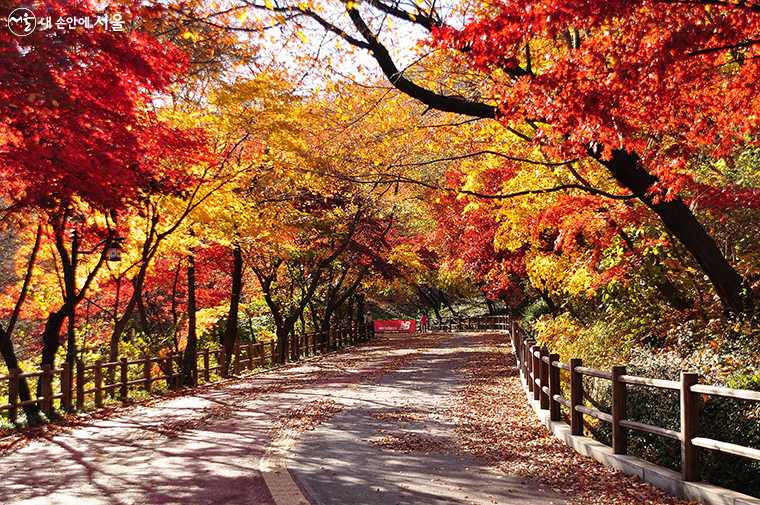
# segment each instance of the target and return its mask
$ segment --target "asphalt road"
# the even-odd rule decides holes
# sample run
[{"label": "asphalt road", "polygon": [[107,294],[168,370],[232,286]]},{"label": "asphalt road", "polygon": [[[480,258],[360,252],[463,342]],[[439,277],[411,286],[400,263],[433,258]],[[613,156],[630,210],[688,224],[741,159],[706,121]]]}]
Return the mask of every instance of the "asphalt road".
[{"label": "asphalt road", "polygon": [[[536,485],[483,467],[473,460],[456,454],[454,425],[445,411],[464,380],[457,366],[466,357],[469,335],[436,336],[414,341],[407,334],[374,341],[356,350],[344,352],[195,391],[181,397],[118,411],[112,416],[46,439],[34,441],[0,457],[0,503],[9,505],[248,504],[272,505],[317,504],[439,504],[448,503],[557,504],[565,502]],[[320,412],[322,399],[336,413],[313,430],[299,435],[291,428],[303,423],[299,413]]]}]

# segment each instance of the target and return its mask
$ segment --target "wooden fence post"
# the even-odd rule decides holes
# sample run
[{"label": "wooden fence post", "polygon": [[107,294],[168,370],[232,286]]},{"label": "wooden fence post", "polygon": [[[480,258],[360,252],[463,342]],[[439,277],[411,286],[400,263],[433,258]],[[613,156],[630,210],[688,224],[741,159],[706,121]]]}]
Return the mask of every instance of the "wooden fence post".
[{"label": "wooden fence post", "polygon": [[209,351],[208,349],[204,349],[202,354],[203,354],[204,382],[210,382],[210,369],[209,371],[210,366]]},{"label": "wooden fence post", "polygon": [[[527,338],[523,338],[523,345],[522,345],[524,373],[526,381],[530,382],[530,376],[532,361],[530,358],[530,348],[533,343],[531,339]],[[529,392],[532,392],[532,387],[529,383]]]},{"label": "wooden fence post", "polygon": [[17,419],[18,413],[19,380],[20,368],[9,369],[10,380],[9,381],[9,402],[10,406],[9,415],[9,421],[15,424]]},{"label": "wooden fence post", "polygon": [[699,481],[701,477],[700,473],[699,448],[695,446],[691,443],[692,438],[699,436],[699,395],[691,391],[691,386],[697,384],[699,375],[695,373],[681,372],[681,389],[680,393],[681,399],[681,430],[682,476],[684,481]]},{"label": "wooden fence post", "polygon": [[184,383],[184,351],[180,351],[176,356],[177,360],[177,364],[178,372],[175,376],[175,389],[181,389]]},{"label": "wooden fence post", "polygon": [[536,383],[540,378],[541,362],[540,358],[536,354],[540,351],[540,347],[534,343],[530,349],[532,369],[533,395],[533,400],[540,401],[541,391],[541,386]]},{"label": "wooden fence post", "polygon": [[218,363],[220,367],[220,377],[224,378],[228,377],[228,369],[226,361],[227,359],[225,349],[224,347],[221,347],[219,352]]},{"label": "wooden fence post", "polygon": [[266,352],[265,351],[264,344],[260,342],[257,342],[256,345],[257,346],[258,362],[259,366],[264,366],[265,364],[265,356]]},{"label": "wooden fence post", "polygon": [[619,424],[620,420],[627,420],[627,409],[626,405],[627,393],[627,388],[626,384],[618,381],[618,377],[626,373],[626,366],[613,366],[611,370],[612,374],[612,392],[612,445],[614,454],[627,454],[627,438],[628,430]]},{"label": "wooden fence post", "polygon": [[561,394],[560,373],[560,368],[556,367],[551,364],[555,361],[559,361],[560,357],[559,354],[551,353],[553,354],[549,354],[549,384],[550,392],[549,396],[550,404],[550,420],[556,422],[561,420],[561,404],[554,399],[555,395]]},{"label": "wooden fence post", "polygon": [[571,432],[572,435],[583,435],[583,414],[575,409],[576,405],[583,405],[583,382],[582,375],[575,369],[582,366],[582,359],[570,359],[570,382],[571,392],[570,396],[571,408],[570,406]]},{"label": "wooden fence post", "polygon": [[61,390],[63,397],[61,400],[61,406],[65,414],[67,414],[71,411],[72,389],[72,372],[70,364],[69,362],[62,363],[61,382]]},{"label": "wooden fence post", "polygon": [[85,399],[85,381],[86,383],[85,374],[85,366],[82,360],[77,360],[76,381],[76,410],[80,412],[83,408]]},{"label": "wooden fence post", "polygon": [[254,366],[253,361],[253,343],[249,342],[246,347],[246,352],[248,360],[248,368],[249,370],[253,370]]},{"label": "wooden fence post", "polygon": [[42,411],[47,415],[49,415],[52,409],[52,403],[51,399],[52,393],[52,367],[48,364],[43,366],[43,374],[40,379],[42,382]]},{"label": "wooden fence post", "polygon": [[532,393],[534,384],[533,385],[531,374],[532,376],[532,369],[531,348],[533,344],[529,339],[523,341],[524,364],[525,370],[525,379],[527,383],[529,393]]},{"label": "wooden fence post", "polygon": [[549,392],[544,391],[544,388],[549,386],[549,371],[550,365],[543,360],[544,357],[548,357],[548,351],[544,348],[540,348],[539,368],[540,390],[540,408],[545,410],[549,408],[550,401]]},{"label": "wooden fence post", "polygon": [[120,398],[122,402],[126,402],[128,398],[128,361],[126,357],[122,357],[120,361]]},{"label": "wooden fence post", "polygon": [[150,357],[146,354],[144,358],[143,365],[143,373],[145,382],[144,387],[145,391],[149,394],[151,394],[152,386],[152,361]]},{"label": "wooden fence post", "polygon": [[102,388],[103,382],[103,378],[102,359],[97,359],[95,366],[95,379],[94,377],[95,385],[95,403],[97,408],[102,407],[103,399],[103,392]]},{"label": "wooden fence post", "polygon": [[235,342],[234,349],[234,353],[233,374],[235,375],[239,375],[240,371],[240,344],[237,342]]}]

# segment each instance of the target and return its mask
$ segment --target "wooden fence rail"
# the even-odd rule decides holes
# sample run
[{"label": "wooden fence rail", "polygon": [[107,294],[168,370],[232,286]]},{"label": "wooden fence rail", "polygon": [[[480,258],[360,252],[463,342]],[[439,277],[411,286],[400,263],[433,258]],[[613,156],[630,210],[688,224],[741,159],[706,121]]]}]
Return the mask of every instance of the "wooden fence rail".
[{"label": "wooden fence rail", "polygon": [[430,329],[434,331],[443,331],[484,330],[505,331],[509,329],[510,321],[508,315],[491,315],[487,316],[476,316],[448,317],[435,320],[431,319],[429,323]]},{"label": "wooden fence rail", "polygon": [[[0,375],[0,398],[7,398],[7,404],[0,404],[0,412],[6,412],[10,422],[16,422],[20,408],[36,404],[43,413],[50,414],[53,409],[53,401],[58,400],[60,409],[66,412],[83,410],[89,398],[97,409],[102,407],[105,398],[109,396],[127,402],[130,391],[142,390],[151,395],[157,381],[165,381],[170,389],[180,389],[183,385],[183,352],[156,357],[145,356],[141,359],[130,360],[125,357],[113,362],[97,361],[91,365],[79,361],[72,370],[68,363],[63,363],[60,368],[51,368],[48,364],[39,371],[22,373],[17,369],[11,369],[7,375]],[[290,356],[292,360],[367,341],[374,337],[373,326],[361,324],[356,326],[336,328],[328,334],[320,333],[295,336],[290,344]],[[278,362],[275,342],[242,344],[236,343],[231,361],[233,374],[238,375],[268,365],[283,364]],[[226,359],[223,348],[201,350],[196,355],[195,384],[214,382],[223,378],[223,367]],[[19,401],[19,385],[22,378],[28,379],[31,391],[42,390],[42,396],[23,401]]]},{"label": "wooden fence rail", "polygon": [[[760,392],[720,387],[698,384],[698,373],[682,372],[679,382],[627,375],[625,366],[615,366],[608,372],[585,367],[580,359],[571,359],[569,363],[560,362],[558,354],[550,354],[522,331],[514,321],[510,321],[509,327],[518,368],[527,382],[528,392],[533,394],[533,399],[539,401],[541,409],[549,409],[551,421],[561,421],[561,405],[568,409],[572,435],[583,435],[583,415],[589,416],[611,424],[612,428],[612,449],[614,454],[627,454],[628,430],[635,430],[678,441],[681,445],[682,477],[684,481],[700,481],[700,448],[717,451],[760,461],[760,450],[708,438],[700,437],[699,405],[702,395],[716,396],[760,403]],[[628,420],[626,402],[628,384],[665,390],[678,391],[680,395],[680,432],[634,421]],[[583,376],[610,381],[612,395],[610,414],[586,406],[584,402]],[[562,396],[563,384],[560,371],[569,373],[569,399]]]}]

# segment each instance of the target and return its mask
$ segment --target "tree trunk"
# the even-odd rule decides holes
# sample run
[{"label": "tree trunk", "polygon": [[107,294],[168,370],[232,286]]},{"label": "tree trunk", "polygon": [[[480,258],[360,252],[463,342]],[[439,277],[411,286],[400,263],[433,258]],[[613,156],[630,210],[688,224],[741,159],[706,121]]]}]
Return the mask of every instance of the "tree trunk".
[{"label": "tree trunk", "polygon": [[364,293],[359,293],[355,295],[357,303],[357,310],[356,321],[357,325],[364,324],[365,322],[365,297]]},{"label": "tree trunk", "polygon": [[188,287],[188,327],[187,344],[184,353],[183,364],[184,384],[188,386],[196,386],[197,356],[196,310],[195,273],[194,255],[192,249],[188,259],[187,277]]},{"label": "tree trunk", "polygon": [[610,172],[619,183],[630,190],[640,200],[653,210],[671,232],[693,256],[711,281],[719,297],[726,307],[735,314],[750,314],[754,308],[754,301],[751,296],[751,292],[742,278],[729,263],[714,241],[707,233],[686,204],[679,197],[669,201],[660,200],[655,202],[650,194],[651,188],[659,183],[659,179],[641,168],[639,156],[620,150],[616,150],[609,161],[602,160],[595,156]]},{"label": "tree trunk", "polygon": [[494,315],[495,313],[495,307],[493,301],[489,299],[487,295],[486,294],[485,299],[488,309],[489,315]]},{"label": "tree trunk", "polygon": [[[18,369],[20,368],[13,344],[9,334],[4,328],[0,328],[0,351],[8,369]],[[19,380],[19,388],[18,392],[20,401],[24,402],[31,399],[31,392],[26,378],[22,376]],[[40,411],[38,405],[27,405],[22,408],[29,418],[35,415]]]},{"label": "tree trunk", "polygon": [[223,377],[228,376],[234,350],[234,345],[238,338],[238,320],[239,306],[243,284],[243,261],[241,249],[237,241],[233,247],[232,291],[230,301],[230,306],[223,336],[223,345],[225,352],[225,363],[223,364]]},{"label": "tree trunk", "polygon": [[[24,280],[19,297],[16,302],[13,312],[5,328],[0,327],[0,354],[2,355],[8,369],[20,369],[12,339],[12,335],[17,321],[19,319],[22,307],[26,299],[33,274],[35,262],[40,248],[41,240],[43,229],[41,225],[38,225],[35,242],[33,246]],[[26,377],[19,377],[19,400],[23,402],[31,399],[31,392]],[[29,419],[33,418],[39,411],[39,406],[35,404],[33,405],[27,405],[23,407],[24,411]]]}]

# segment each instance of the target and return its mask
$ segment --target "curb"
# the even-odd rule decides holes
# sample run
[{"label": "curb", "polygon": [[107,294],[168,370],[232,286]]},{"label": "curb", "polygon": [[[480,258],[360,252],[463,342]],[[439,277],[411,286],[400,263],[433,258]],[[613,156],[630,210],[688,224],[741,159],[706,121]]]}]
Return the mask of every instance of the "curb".
[{"label": "curb", "polygon": [[286,467],[286,460],[288,452],[295,444],[297,437],[295,433],[289,433],[273,441],[267,448],[260,461],[259,469],[274,500],[277,505],[310,505],[303,495]]}]

